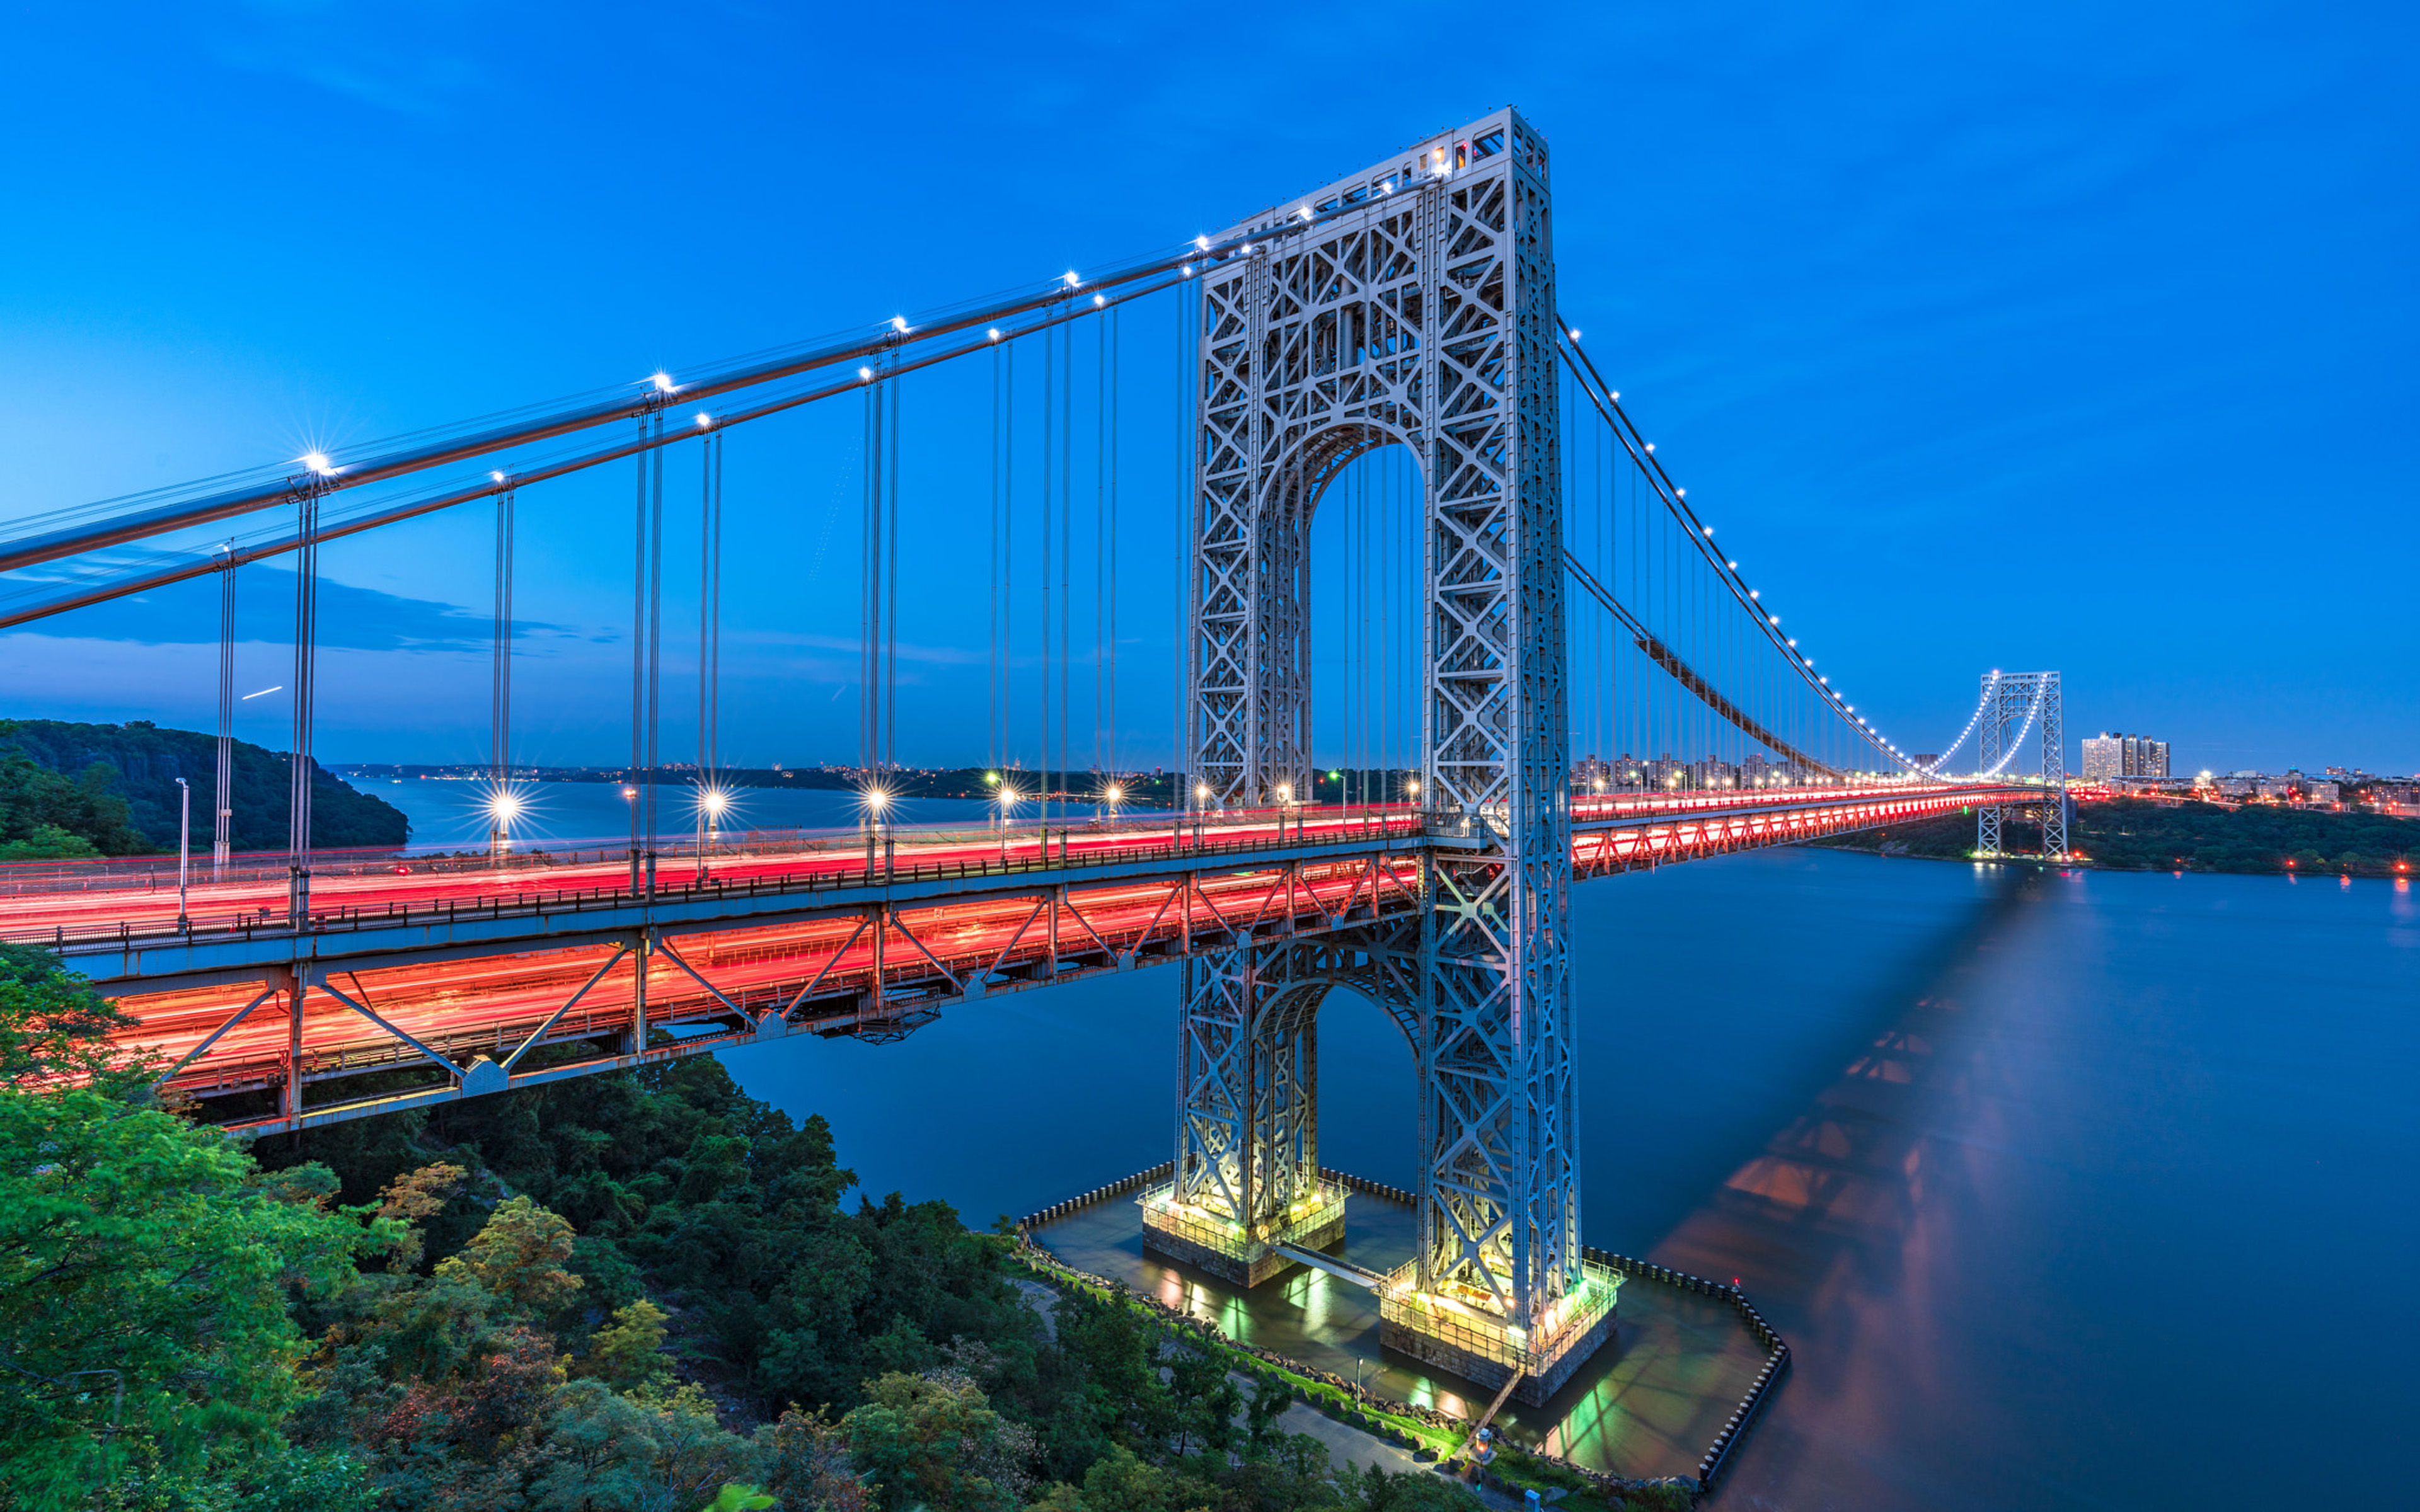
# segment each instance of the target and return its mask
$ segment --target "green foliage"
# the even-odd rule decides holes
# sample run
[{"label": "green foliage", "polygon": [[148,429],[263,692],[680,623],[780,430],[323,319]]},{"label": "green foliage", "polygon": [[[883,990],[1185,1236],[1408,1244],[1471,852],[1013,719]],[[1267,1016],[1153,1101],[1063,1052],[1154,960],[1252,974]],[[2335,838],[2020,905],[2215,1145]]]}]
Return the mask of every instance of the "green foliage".
[{"label": "green foliage", "polygon": [[396,1176],[379,1193],[378,1215],[407,1226],[405,1236],[390,1257],[389,1270],[399,1272],[415,1271],[424,1257],[426,1241],[423,1229],[416,1225],[442,1211],[460,1187],[467,1171],[458,1165],[439,1163]]},{"label": "green foliage", "polygon": [[215,1446],[197,1467],[178,1473],[166,1472],[138,1454],[138,1465],[96,1493],[89,1504],[96,1512],[377,1512],[379,1498],[361,1464],[343,1452],[304,1450],[273,1439],[263,1443]]},{"label": "green foliage", "polygon": [[1027,1482],[1019,1462],[1027,1443],[1013,1434],[978,1386],[949,1374],[912,1376],[892,1371],[866,1383],[870,1401],[847,1413],[842,1425],[851,1458],[880,1489],[881,1505],[892,1511],[920,1505],[933,1512],[1016,1512]]},{"label": "green foliage", "polygon": [[[2135,797],[2078,804],[2069,843],[2097,866],[2112,870],[2194,871],[2249,873],[2281,873],[2290,856],[2296,870],[2377,876],[2397,875],[2397,861],[2420,865],[2420,819],[2252,804],[2162,803]],[[1950,814],[1815,841],[1829,847],[1962,860],[1972,855],[1976,824],[1972,814]],[[2016,824],[2007,830],[2004,842],[2013,852],[2040,847],[2039,830],[2031,824]]]},{"label": "green foliage", "polygon": [[[129,803],[117,790],[116,769],[106,763],[91,762],[72,779],[19,752],[0,756],[0,861],[138,854],[153,847],[134,825]],[[0,736],[2,746],[20,737]]]},{"label": "green foliage", "polygon": [[306,1346],[287,1304],[289,1288],[333,1294],[353,1282],[355,1255],[392,1242],[396,1229],[327,1211],[308,1195],[309,1182],[269,1182],[225,1136],[88,1088],[0,1094],[0,1332],[9,1373],[0,1381],[0,1485],[29,1508],[81,1505],[90,1489],[139,1470],[171,1483],[200,1469],[211,1456],[266,1443],[302,1393],[294,1369]]},{"label": "green foliage", "polygon": [[873,1512],[876,1503],[875,1490],[867,1485],[849,1458],[845,1430],[825,1412],[810,1414],[793,1404],[773,1423],[757,1428],[755,1445],[763,1458],[766,1489],[795,1512]]},{"label": "green foliage", "polygon": [[608,1326],[596,1331],[587,1351],[573,1371],[578,1376],[597,1378],[619,1391],[628,1392],[667,1385],[674,1373],[673,1362],[662,1352],[668,1313],[643,1298],[616,1309]]},{"label": "green foliage", "polygon": [[[582,1080],[457,1105],[444,1111],[442,1134],[458,1155],[568,1222],[582,1238],[564,1265],[573,1275],[611,1286],[608,1294],[579,1293],[586,1317],[554,1319],[558,1333],[580,1334],[644,1291],[676,1316],[680,1349],[700,1376],[768,1418],[787,1402],[847,1409],[863,1399],[861,1382],[887,1370],[913,1372],[935,1365],[953,1337],[985,1341],[1020,1370],[1031,1368],[1036,1322],[1003,1275],[1001,1246],[968,1231],[947,1205],[890,1198],[845,1211],[840,1200],[856,1178],[837,1165],[828,1126],[817,1117],[799,1123],[739,1091],[719,1061],[702,1057],[632,1073]],[[347,1200],[367,1201],[395,1178],[427,1162],[435,1117],[411,1112],[310,1133],[297,1157],[323,1159],[345,1177]],[[463,1204],[427,1220],[429,1253],[442,1257],[465,1244],[482,1214]]]},{"label": "green foliage", "polygon": [[570,1224],[524,1195],[511,1198],[499,1206],[486,1226],[462,1252],[442,1261],[435,1270],[438,1279],[472,1282],[526,1318],[546,1314],[567,1301],[583,1284],[565,1267],[573,1253],[575,1236]]},{"label": "green foliage", "polygon": [[667,1512],[702,1506],[729,1483],[756,1481],[762,1458],[752,1443],[721,1427],[710,1404],[693,1386],[668,1395],[622,1396],[596,1381],[577,1381],[557,1393],[552,1419],[545,1427],[546,1468],[533,1480],[535,1499],[540,1506],[614,1512]]},{"label": "green foliage", "polygon": [[53,953],[38,947],[0,943],[0,1088],[24,1092],[61,1078],[83,1079],[104,1075],[121,1065],[106,1040],[110,1032],[133,1026],[135,1022],[89,988],[85,978],[65,970]]},{"label": "green foliage", "polygon": [[[206,849],[213,828],[209,814],[216,770],[216,735],[133,721],[121,726],[23,719],[0,730],[0,842],[23,841],[14,795],[23,794],[32,824],[49,823],[113,856],[177,850],[180,795],[174,779],[183,776],[193,787],[192,820],[196,849]],[[232,748],[232,843],[238,851],[285,849],[291,766],[287,755],[240,740]],[[409,838],[409,822],[398,810],[351,787],[314,764],[313,829],[316,845],[339,848],[399,845]]]},{"label": "green foliage", "polygon": [[[739,1092],[717,1062],[699,1060],[324,1129],[246,1153],[106,1087],[0,1095],[0,1335],[22,1380],[0,1381],[0,1506],[217,1512],[224,1507],[448,1512],[507,1506],[582,1512],[682,1512],[715,1504],[838,1512],[1022,1508],[1400,1512],[1468,1504],[1434,1477],[1331,1476],[1326,1450],[1280,1427],[1291,1387],[1233,1353],[1211,1331],[1149,1317],[1124,1295],[1068,1289],[1048,1340],[1014,1286],[1010,1245],[969,1231],[944,1204],[841,1199],[852,1184],[819,1118],[799,1123]],[[0,1052],[31,1076],[78,1063],[110,1025],[107,1010],[39,953],[1,958]],[[73,1374],[95,1367],[126,1372],[122,1408],[112,1378]],[[363,1275],[353,1261],[385,1254],[386,1269]]]},{"label": "green foliage", "polygon": [[2260,805],[2166,804],[2125,798],[2079,806],[2071,843],[2100,866],[2128,870],[2199,870],[2244,872],[2277,872],[2289,856],[2299,870],[2322,870],[2371,875],[2393,875],[2395,863],[2420,854],[2420,821],[2388,816]]},{"label": "green foliage", "polygon": [[[0,841],[0,862],[94,858],[103,854],[93,842],[83,836],[53,823],[37,823],[23,827],[22,837]],[[9,775],[4,764],[0,764],[0,781],[5,781]]]}]

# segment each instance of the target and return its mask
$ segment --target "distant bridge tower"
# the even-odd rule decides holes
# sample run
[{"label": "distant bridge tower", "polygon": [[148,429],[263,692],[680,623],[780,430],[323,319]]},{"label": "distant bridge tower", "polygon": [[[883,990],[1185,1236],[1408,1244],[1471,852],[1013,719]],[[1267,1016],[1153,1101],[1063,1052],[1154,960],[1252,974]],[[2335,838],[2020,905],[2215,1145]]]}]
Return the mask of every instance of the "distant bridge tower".
[{"label": "distant bridge tower", "polygon": [[1342,1232],[1342,1194],[1322,1180],[1316,1154],[1315,1010],[1331,986],[1348,983],[1388,1008],[1410,1039],[1419,1088],[1419,1256],[1381,1290],[1385,1344],[1490,1386],[1520,1374],[1524,1399],[1544,1400],[1610,1332],[1615,1280],[1580,1257],[1569,954],[1569,770],[1553,248],[1546,144],[1509,108],[1233,227],[1234,236],[1331,214],[1317,229],[1255,245],[1201,277],[1187,775],[1199,808],[1293,806],[1312,795],[1306,564],[1311,517],[1325,489],[1355,457],[1388,444],[1407,447],[1423,476],[1423,732],[1419,798],[1450,835],[1424,842],[1421,918],[1305,943],[1238,936],[1186,964],[1174,1180],[1142,1200],[1150,1246],[1250,1285],[1291,1265],[1283,1248],[1324,1245]]},{"label": "distant bridge tower", "polygon": [[2044,791],[2041,802],[1978,806],[1977,856],[2002,856],[2003,826],[2008,819],[2037,818],[2040,827],[2044,858],[2064,858],[2069,853],[2068,825],[2069,814],[2060,695],[2060,673],[2054,671],[1986,674],[1983,684],[1983,707],[1978,731],[1980,763],[1984,772],[2002,771],[2006,776],[2038,778]]}]

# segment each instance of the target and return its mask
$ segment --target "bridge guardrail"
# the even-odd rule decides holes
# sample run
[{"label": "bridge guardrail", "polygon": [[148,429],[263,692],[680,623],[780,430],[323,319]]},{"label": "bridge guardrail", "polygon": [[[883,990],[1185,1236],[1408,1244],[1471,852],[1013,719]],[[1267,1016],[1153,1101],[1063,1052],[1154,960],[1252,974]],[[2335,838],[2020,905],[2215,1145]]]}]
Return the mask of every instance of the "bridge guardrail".
[{"label": "bridge guardrail", "polygon": [[[978,862],[959,860],[834,868],[764,875],[659,884],[651,892],[621,887],[522,889],[483,897],[315,908],[304,931],[295,931],[281,908],[258,903],[222,912],[209,907],[213,883],[192,887],[184,927],[121,920],[85,927],[0,922],[0,938],[71,950],[81,948],[124,949],[206,939],[320,934],[373,928],[672,904],[710,898],[806,895],[852,887],[993,878],[1215,856],[1252,856],[1329,841],[1460,839],[1471,831],[1470,816],[1430,812],[1401,806],[1373,806],[1365,810],[1233,810],[1172,825],[1165,818],[1091,827],[1059,826],[1054,856],[1051,832],[934,826],[881,832],[921,845],[1036,846],[1035,854]],[[1797,798],[1826,806],[1891,799],[1920,799],[1963,789],[1900,785],[1791,795],[1697,795],[1676,805],[1616,803],[1618,811],[1575,813],[1577,823],[1647,824],[1773,810]],[[868,844],[864,831],[796,832],[797,839],[767,840],[748,853],[720,852],[723,856],[854,856]],[[509,868],[467,864],[432,859],[422,874],[517,874]],[[1171,837],[1158,845],[1116,844],[1116,836],[1158,834]],[[597,862],[627,860],[627,853],[598,852]],[[1213,826],[1249,831],[1228,839],[1208,831]],[[147,885],[147,897],[174,891]]]}]

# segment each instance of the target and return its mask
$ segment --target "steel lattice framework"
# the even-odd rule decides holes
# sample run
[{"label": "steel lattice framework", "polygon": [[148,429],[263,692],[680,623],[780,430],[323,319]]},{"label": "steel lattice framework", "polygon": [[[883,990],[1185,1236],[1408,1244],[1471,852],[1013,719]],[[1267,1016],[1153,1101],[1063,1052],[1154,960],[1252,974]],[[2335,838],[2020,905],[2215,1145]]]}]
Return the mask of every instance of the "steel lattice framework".
[{"label": "steel lattice framework", "polygon": [[[1364,965],[1413,1040],[1421,1089],[1420,1288],[1470,1288],[1512,1328],[1532,1332],[1580,1281],[1568,936],[1571,834],[1552,221],[1545,142],[1509,109],[1437,138],[1227,233],[1231,238],[1325,216],[1314,233],[1264,244],[1202,277],[1189,764],[1203,806],[1283,805],[1310,793],[1306,541],[1320,494],[1351,460],[1384,444],[1408,447],[1424,479],[1422,799],[1466,838],[1430,852],[1417,940],[1362,940]],[[1284,1238],[1288,1215],[1317,1185],[1308,1016],[1342,967],[1323,964],[1315,992],[1295,954],[1248,944],[1188,964],[1181,1034],[1175,1203],[1229,1219],[1253,1240]]]},{"label": "steel lattice framework", "polygon": [[[1981,713],[1978,732],[1980,764],[1986,773],[2036,776],[2044,790],[2040,803],[1989,803],[1978,806],[1978,856],[2001,856],[2004,822],[2012,817],[2036,816],[2041,828],[2043,856],[2058,859],[2068,854],[2068,812],[2059,672],[2052,671],[2007,673],[1994,671],[1983,678]],[[2025,761],[2028,732],[2035,732],[2031,762]]]}]

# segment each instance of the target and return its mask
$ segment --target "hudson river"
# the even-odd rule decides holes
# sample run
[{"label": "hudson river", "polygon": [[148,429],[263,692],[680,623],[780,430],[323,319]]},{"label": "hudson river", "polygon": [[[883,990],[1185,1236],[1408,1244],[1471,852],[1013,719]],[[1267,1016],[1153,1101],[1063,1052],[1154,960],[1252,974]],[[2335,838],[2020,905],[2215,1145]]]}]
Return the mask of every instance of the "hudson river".
[{"label": "hudson river", "polygon": [[[1989,869],[1791,849],[1699,862],[1575,888],[1586,1239],[1743,1287],[1793,1346],[1794,1366],[1727,1473],[1716,1505],[1863,1512],[2403,1504],[2419,1390],[2409,1364],[2420,1300],[2420,897],[2402,883]],[[1176,973],[1155,970],[958,1007],[899,1045],[787,1041],[725,1057],[745,1087],[799,1116],[820,1111],[869,1193],[945,1197],[979,1227],[1170,1158]],[[1409,1053],[1390,1020],[1340,992],[1321,1019],[1324,1163],[1407,1187],[1415,1179]]]}]

